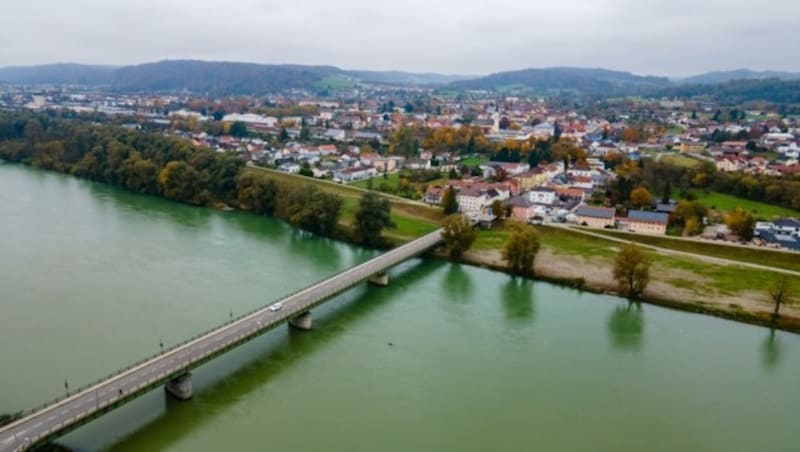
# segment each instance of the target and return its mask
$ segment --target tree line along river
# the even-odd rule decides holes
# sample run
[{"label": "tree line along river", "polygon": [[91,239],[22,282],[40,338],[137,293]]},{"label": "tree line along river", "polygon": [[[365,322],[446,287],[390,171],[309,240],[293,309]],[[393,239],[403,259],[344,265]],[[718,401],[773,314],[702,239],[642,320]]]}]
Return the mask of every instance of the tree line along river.
[{"label": "tree line along river", "polygon": [[[78,450],[140,451],[295,450],[359,451],[572,450],[797,451],[795,411],[800,404],[800,337],[792,334],[595,295],[472,267],[417,259],[392,270],[389,288],[358,287],[316,310],[314,332],[302,333],[280,328],[194,371],[195,400],[180,404],[156,390],[59,440]],[[28,409],[64,393],[64,383],[76,388],[202,331],[372,257],[377,252],[305,234],[273,219],[185,206],[19,165],[0,165],[0,413]]]}]

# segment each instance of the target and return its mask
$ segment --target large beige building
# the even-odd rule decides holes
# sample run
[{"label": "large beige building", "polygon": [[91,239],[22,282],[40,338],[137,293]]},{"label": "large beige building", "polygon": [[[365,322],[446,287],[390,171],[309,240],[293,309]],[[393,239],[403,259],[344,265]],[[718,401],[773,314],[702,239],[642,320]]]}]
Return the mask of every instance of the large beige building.
[{"label": "large beige building", "polygon": [[578,224],[585,225],[589,227],[596,228],[615,227],[616,211],[614,208],[592,207],[585,205],[581,205],[575,212]]},{"label": "large beige building", "polygon": [[627,223],[629,231],[642,234],[659,235],[665,235],[669,219],[668,214],[664,213],[635,210],[631,210],[628,214]]}]

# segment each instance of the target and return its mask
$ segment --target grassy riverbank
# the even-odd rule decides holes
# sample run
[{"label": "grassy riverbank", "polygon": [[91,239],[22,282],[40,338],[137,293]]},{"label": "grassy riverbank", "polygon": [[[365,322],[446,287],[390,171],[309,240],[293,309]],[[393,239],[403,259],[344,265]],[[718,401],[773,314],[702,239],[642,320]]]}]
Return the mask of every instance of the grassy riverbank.
[{"label": "grassy riverbank", "polygon": [[698,239],[682,239],[663,236],[649,236],[611,230],[600,229],[591,231],[599,234],[652,246],[715,257],[768,266],[777,267],[800,272],[800,253],[779,251],[763,248],[755,248],[751,246],[742,246],[734,244],[722,244],[705,241]]},{"label": "grassy riverbank", "polygon": [[[391,219],[395,226],[384,231],[384,235],[395,244],[410,241],[418,237],[435,230],[444,217],[441,209],[398,197],[381,194],[389,200],[392,207]],[[339,223],[343,228],[352,229],[354,222],[359,200],[366,190],[349,185],[339,184],[329,181],[290,174],[260,167],[249,167],[244,170],[257,172],[277,182],[291,185],[312,184],[325,191],[342,197],[343,205]]]},{"label": "grassy riverbank", "polygon": [[[713,264],[683,256],[665,255],[649,251],[653,264],[651,271],[652,281],[643,297],[644,301],[679,309],[709,314],[761,325],[768,325],[771,321],[772,306],[766,292],[777,276],[776,272],[746,268],[736,265]],[[543,248],[536,259],[535,270],[537,278],[600,293],[616,293],[616,285],[612,277],[613,260],[620,243],[586,235],[567,229],[541,226],[537,228]],[[467,252],[461,261],[465,263],[505,271],[505,264],[500,251],[508,233],[501,226],[489,231],[481,231],[471,251]],[[778,327],[800,333],[800,310],[795,306],[783,307]]]},{"label": "grassy riverbank", "polygon": [[[761,325],[769,325],[772,306],[766,292],[778,275],[772,271],[706,262],[698,258],[682,255],[669,255],[648,251],[654,262],[651,272],[652,281],[643,297],[644,301],[679,309],[708,314]],[[604,231],[610,239],[587,235],[567,228],[539,226],[538,230],[543,249],[537,257],[535,271],[538,279],[600,293],[617,293],[612,274],[613,262],[620,244],[611,238],[622,238],[668,249],[756,264],[800,270],[800,263],[795,255],[772,251],[680,240],[661,237],[649,237]],[[406,242],[434,230],[443,217],[441,210],[399,198],[389,197],[393,210],[392,217],[397,227],[383,232],[395,244]],[[500,252],[509,234],[501,223],[491,230],[481,230],[471,250],[459,262],[506,272],[506,266]],[[268,170],[251,168],[255,171],[262,171],[284,183],[312,183],[324,190],[340,195],[345,200],[340,224],[345,227],[351,227],[358,200],[365,190],[360,188]],[[800,332],[800,309],[790,306],[783,308],[778,327]]]}]

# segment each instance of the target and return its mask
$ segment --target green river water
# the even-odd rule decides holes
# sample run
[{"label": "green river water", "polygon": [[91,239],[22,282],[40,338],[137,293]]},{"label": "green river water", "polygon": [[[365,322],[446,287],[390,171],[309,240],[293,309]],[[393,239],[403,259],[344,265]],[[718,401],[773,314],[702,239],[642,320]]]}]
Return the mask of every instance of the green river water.
[{"label": "green river water", "polygon": [[[60,439],[63,444],[81,450],[148,451],[324,451],[799,451],[797,410],[800,406],[800,336],[647,305],[636,307],[619,298],[590,294],[481,269],[442,262],[415,260],[391,270],[389,288],[358,287],[314,311],[315,331],[306,334],[280,327],[194,371],[195,399],[180,404],[158,389]],[[159,351],[161,340],[166,347],[376,255],[373,251],[310,236],[272,219],[189,207],[55,174],[0,162],[0,413],[30,408],[64,393],[65,378],[73,389]]]}]

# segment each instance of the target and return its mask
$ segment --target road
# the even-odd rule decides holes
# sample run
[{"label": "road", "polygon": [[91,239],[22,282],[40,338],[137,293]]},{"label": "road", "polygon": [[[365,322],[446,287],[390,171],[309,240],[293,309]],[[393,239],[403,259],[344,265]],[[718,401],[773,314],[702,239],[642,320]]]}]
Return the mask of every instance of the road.
[{"label": "road", "polygon": [[57,436],[142,394],[159,385],[185,374],[191,369],[220,354],[282,323],[292,319],[340,293],[406,260],[421,254],[438,244],[441,240],[440,229],[345,271],[281,299],[282,309],[273,312],[266,306],[250,314],[219,327],[173,349],[165,352],[147,361],[71,396],[32,413],[0,429],[0,451],[5,452],[24,450],[41,440]]}]

